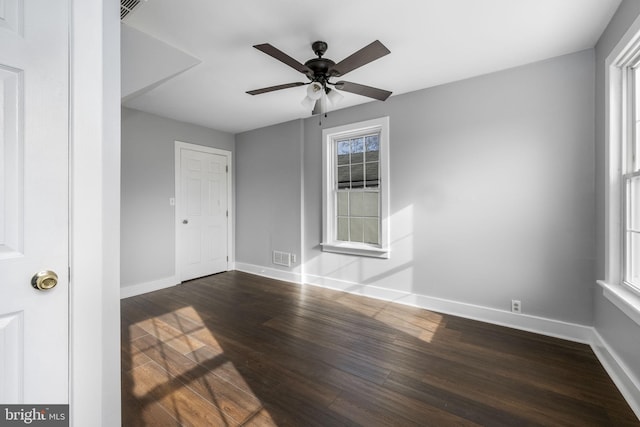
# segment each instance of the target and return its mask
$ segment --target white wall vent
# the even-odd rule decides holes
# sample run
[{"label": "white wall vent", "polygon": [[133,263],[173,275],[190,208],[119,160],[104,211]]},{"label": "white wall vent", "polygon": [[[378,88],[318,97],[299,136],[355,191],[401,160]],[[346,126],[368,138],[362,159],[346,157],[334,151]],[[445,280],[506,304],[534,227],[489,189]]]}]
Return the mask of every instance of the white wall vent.
[{"label": "white wall vent", "polygon": [[273,251],[273,264],[278,265],[289,267],[291,266],[291,253],[289,253],[278,251]]},{"label": "white wall vent", "polygon": [[141,0],[121,0],[121,7],[120,11],[121,15],[121,20],[123,19],[132,12],[134,8],[138,6],[140,4]]}]

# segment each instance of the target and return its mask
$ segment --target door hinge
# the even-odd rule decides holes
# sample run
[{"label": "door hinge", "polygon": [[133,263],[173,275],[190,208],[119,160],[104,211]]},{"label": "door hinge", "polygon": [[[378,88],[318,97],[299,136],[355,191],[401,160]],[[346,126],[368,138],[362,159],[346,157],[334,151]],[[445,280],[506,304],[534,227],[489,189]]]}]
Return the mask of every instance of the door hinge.
[{"label": "door hinge", "polygon": [[68,281],[71,282],[71,269],[69,265],[68,268]]},{"label": "door hinge", "polygon": [[229,260],[229,257],[227,255],[226,259],[228,263]]},{"label": "door hinge", "polygon": [[230,172],[229,171],[229,166],[227,165],[225,165],[226,173]]},{"label": "door hinge", "polygon": [[229,215],[228,209],[226,212],[226,217],[230,216]]}]

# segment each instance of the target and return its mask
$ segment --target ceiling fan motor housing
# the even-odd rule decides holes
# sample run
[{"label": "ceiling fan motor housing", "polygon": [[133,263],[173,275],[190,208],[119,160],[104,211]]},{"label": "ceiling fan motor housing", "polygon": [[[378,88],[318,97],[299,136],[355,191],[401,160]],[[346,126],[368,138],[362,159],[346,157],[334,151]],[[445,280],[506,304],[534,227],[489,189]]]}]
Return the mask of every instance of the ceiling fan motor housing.
[{"label": "ceiling fan motor housing", "polygon": [[318,57],[306,61],[304,65],[311,69],[313,73],[312,75],[307,75],[312,82],[320,82],[325,88],[329,78],[331,77],[331,69],[335,64],[335,62],[326,58],[322,58],[328,47],[327,43],[323,41],[317,41],[312,44],[312,49]]},{"label": "ceiling fan motor housing", "polygon": [[309,60],[304,64],[308,67],[313,71],[313,76],[310,77],[312,81],[326,82],[330,76],[329,70],[335,65],[335,62],[329,59],[323,58],[314,58]]}]

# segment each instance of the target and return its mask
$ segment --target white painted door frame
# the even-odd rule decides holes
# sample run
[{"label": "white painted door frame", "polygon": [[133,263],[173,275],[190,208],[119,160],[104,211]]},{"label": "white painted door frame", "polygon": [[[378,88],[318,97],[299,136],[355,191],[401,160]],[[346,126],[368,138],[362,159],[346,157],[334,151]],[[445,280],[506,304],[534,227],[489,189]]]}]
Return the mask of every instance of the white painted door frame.
[{"label": "white painted door frame", "polygon": [[115,426],[121,424],[120,379],[120,114],[120,26],[119,3],[114,0],[72,0],[70,12],[70,118],[69,123],[70,145],[70,268],[70,416],[71,426]]},{"label": "white painted door frame", "polygon": [[228,269],[232,268],[234,261],[234,254],[233,249],[234,245],[233,220],[234,216],[233,203],[233,172],[232,153],[231,151],[205,146],[179,141],[175,141],[175,202],[175,273],[178,284],[180,281],[182,267],[180,261],[180,243],[182,240],[182,229],[180,219],[178,215],[181,210],[183,199],[181,195],[181,161],[180,150],[185,149],[213,154],[226,157],[228,167],[227,182],[227,205],[228,209],[227,234],[227,253],[229,258],[227,263]]}]

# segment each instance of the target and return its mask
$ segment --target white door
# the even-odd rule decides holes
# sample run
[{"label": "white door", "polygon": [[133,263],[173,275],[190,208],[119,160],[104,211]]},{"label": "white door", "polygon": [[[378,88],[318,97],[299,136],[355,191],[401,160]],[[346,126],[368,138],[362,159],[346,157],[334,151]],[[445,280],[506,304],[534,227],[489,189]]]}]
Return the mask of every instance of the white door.
[{"label": "white door", "polygon": [[[0,0],[0,403],[49,404],[68,404],[68,124],[68,24],[69,6],[66,0]],[[48,269],[58,274],[57,286],[47,290],[36,290],[31,283],[33,274]],[[45,281],[43,288],[54,284],[53,279]]]},{"label": "white door", "polygon": [[177,206],[179,211],[177,215],[180,239],[178,255],[180,259],[180,280],[184,281],[221,272],[228,269],[228,156],[183,147],[179,149],[180,163],[180,190]]}]

